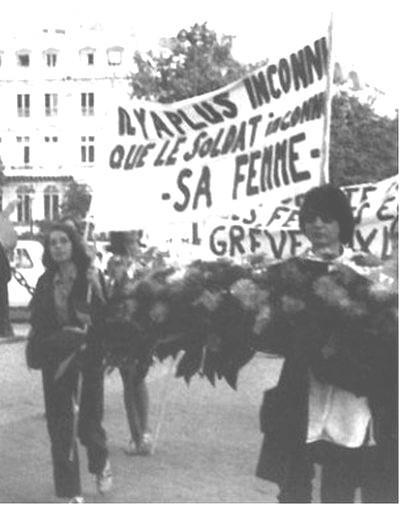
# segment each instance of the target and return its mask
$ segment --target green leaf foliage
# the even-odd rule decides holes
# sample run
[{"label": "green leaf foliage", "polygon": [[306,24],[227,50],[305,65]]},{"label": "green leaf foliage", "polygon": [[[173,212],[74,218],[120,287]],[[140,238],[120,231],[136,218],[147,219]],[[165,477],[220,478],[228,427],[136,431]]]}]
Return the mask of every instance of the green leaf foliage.
[{"label": "green leaf foliage", "polygon": [[84,219],[88,211],[91,198],[90,190],[88,186],[77,182],[74,180],[68,184],[61,206],[62,216],[70,216],[78,220]]},{"label": "green leaf foliage", "polygon": [[163,40],[164,52],[157,56],[150,51],[144,56],[136,52],[134,59],[137,69],[131,76],[132,96],[165,103],[170,103],[206,93],[222,87],[240,78],[249,71],[249,67],[238,62],[231,56],[232,36],[217,37],[216,33],[212,30],[208,29],[206,23],[200,25],[196,23],[188,30],[182,30],[174,37]]},{"label": "green leaf foliage", "polygon": [[345,92],[341,92],[333,97],[332,104],[330,149],[330,159],[329,166],[331,182],[338,185],[346,185],[378,181],[396,174],[398,170],[398,146],[397,142],[398,136],[398,118],[392,119],[377,115],[369,104],[362,103],[355,97]]}]

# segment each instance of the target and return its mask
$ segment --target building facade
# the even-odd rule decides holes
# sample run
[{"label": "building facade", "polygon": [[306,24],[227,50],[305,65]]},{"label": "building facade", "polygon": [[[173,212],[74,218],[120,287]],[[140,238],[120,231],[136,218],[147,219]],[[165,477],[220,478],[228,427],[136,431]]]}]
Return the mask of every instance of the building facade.
[{"label": "building facade", "polygon": [[57,219],[67,184],[73,179],[89,184],[101,169],[105,161],[105,139],[110,130],[110,103],[130,96],[129,76],[134,64],[135,39],[133,35],[111,34],[100,27],[86,28],[81,27],[73,30],[55,29],[44,29],[12,35],[0,34],[0,153],[3,175],[0,203],[2,209],[15,200],[17,204],[11,217],[19,233],[36,230],[37,221]]}]

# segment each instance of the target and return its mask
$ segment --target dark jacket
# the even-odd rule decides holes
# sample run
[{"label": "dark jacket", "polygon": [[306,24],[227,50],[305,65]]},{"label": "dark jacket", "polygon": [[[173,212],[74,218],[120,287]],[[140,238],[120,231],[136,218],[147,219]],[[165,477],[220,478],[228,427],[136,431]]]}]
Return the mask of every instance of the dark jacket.
[{"label": "dark jacket", "polygon": [[0,274],[1,282],[5,283],[6,284],[10,281],[11,277],[11,271],[9,261],[7,257],[6,253],[2,244],[0,242]]},{"label": "dark jacket", "polygon": [[[346,346],[330,358],[325,359],[321,352],[322,343],[330,336],[322,334],[329,328],[342,333],[346,331],[346,327],[340,323],[340,317],[334,318],[328,313],[324,313],[321,306],[322,311],[296,314],[286,318],[281,316],[272,321],[268,329],[261,338],[263,348],[268,351],[282,355],[285,359],[278,385],[274,388],[265,392],[260,413],[261,430],[265,434],[256,472],[256,476],[275,482],[279,485],[283,484],[293,470],[293,461],[306,446],[308,421],[309,369],[321,381],[330,383],[359,395],[368,397],[374,423],[375,435],[379,447],[387,447],[394,442],[394,429],[397,425],[394,409],[397,404],[394,399],[397,389],[397,355],[394,335],[382,338],[381,345],[377,346],[372,337],[368,339],[362,333],[366,326],[351,324],[346,340]],[[279,296],[290,291],[291,295],[305,300],[315,278],[323,273],[323,266],[295,259],[286,262],[272,267],[266,283],[271,293],[271,299],[279,304]],[[299,285],[286,278],[292,267],[299,268],[295,272]],[[356,279],[364,290],[364,280]],[[325,323],[327,317],[331,317],[329,324]],[[304,286],[304,293],[300,292]]]},{"label": "dark jacket", "polygon": [[8,283],[11,278],[11,273],[9,261],[5,252],[3,245],[0,242],[0,336],[5,334],[8,330],[9,322],[9,310],[8,287]]},{"label": "dark jacket", "polygon": [[[33,352],[41,367],[50,364],[61,361],[78,348],[82,340],[78,335],[75,339],[73,334],[64,335],[61,325],[58,321],[54,299],[54,290],[53,281],[55,272],[47,271],[39,278],[30,306],[31,312],[30,320],[32,328],[31,336]],[[82,275],[78,275],[72,288],[68,301],[70,317],[70,326],[82,326],[75,314],[75,309],[89,313],[92,321],[86,340],[87,344],[87,354],[99,358],[101,354],[101,342],[100,337],[104,319],[104,304],[94,292],[89,307],[86,301],[88,282]]]}]

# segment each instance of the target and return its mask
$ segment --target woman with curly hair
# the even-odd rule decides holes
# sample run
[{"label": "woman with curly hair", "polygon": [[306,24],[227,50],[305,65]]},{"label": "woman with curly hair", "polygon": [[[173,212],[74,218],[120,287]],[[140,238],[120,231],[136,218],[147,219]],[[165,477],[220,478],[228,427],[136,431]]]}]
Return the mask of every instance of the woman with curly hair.
[{"label": "woman with curly hair", "polygon": [[[106,434],[101,424],[103,416],[103,384],[102,353],[99,340],[104,303],[103,290],[80,238],[72,227],[61,223],[53,225],[45,238],[43,260],[45,271],[38,281],[31,305],[31,346],[36,358],[36,367],[42,370],[44,398],[48,432],[50,437],[56,497],[69,499],[75,502],[82,502],[76,434],[87,451],[89,472],[95,475],[97,488],[100,493],[108,491],[112,484],[112,478],[106,443]],[[75,358],[60,374],[60,364],[75,352]]]}]

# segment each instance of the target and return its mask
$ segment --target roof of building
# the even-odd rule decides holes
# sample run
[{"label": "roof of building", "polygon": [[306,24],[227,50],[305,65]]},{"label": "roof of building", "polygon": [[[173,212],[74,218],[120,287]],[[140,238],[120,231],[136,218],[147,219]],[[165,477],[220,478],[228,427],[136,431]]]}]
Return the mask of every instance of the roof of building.
[{"label": "roof of building", "polygon": [[73,180],[72,176],[63,175],[53,176],[38,176],[30,175],[32,176],[24,175],[17,175],[13,176],[5,176],[5,182],[44,182],[51,181],[68,182]]}]

